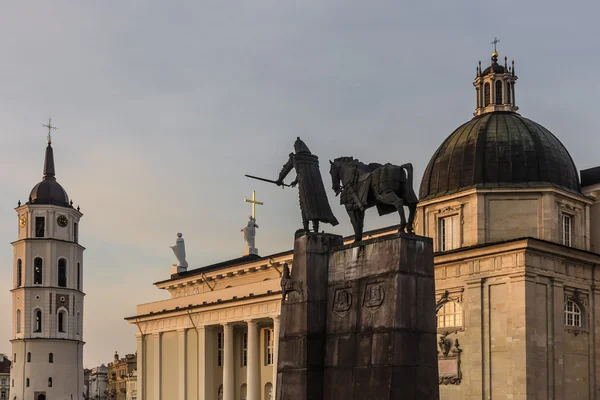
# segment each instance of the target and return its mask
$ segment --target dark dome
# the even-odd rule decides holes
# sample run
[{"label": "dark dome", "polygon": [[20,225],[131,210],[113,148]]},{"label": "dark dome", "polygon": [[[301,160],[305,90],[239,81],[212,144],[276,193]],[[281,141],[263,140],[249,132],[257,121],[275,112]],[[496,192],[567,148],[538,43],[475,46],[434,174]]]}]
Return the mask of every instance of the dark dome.
[{"label": "dark dome", "polygon": [[577,170],[573,161],[563,144],[550,132],[542,126],[513,112],[492,112],[477,116],[454,131],[441,145],[431,159],[425,171],[420,188],[420,200],[427,200],[473,188],[514,187],[533,187],[554,186],[580,194],[580,188]]},{"label": "dark dome", "polygon": [[30,194],[30,203],[35,204],[56,205],[65,207],[69,207],[69,199],[67,193],[59,183],[55,180],[44,180],[35,185]]},{"label": "dark dome", "polygon": [[494,63],[488,67],[483,71],[482,76],[488,75],[493,70],[494,73],[505,73],[509,72],[508,69],[501,65],[496,63]]},{"label": "dark dome", "polygon": [[66,192],[56,180],[55,175],[54,159],[53,154],[53,149],[49,140],[46,150],[43,180],[34,186],[29,196],[29,204],[35,204],[54,205],[66,207],[70,206],[68,196]]}]

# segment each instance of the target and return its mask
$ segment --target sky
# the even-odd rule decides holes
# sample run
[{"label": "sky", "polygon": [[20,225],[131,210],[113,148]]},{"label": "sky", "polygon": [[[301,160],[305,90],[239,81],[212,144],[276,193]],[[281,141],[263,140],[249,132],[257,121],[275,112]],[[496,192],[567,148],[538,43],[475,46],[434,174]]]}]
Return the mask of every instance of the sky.
[{"label": "sky", "polygon": [[[275,179],[299,135],[318,158],[332,208],[341,225],[321,227],[328,232],[352,234],[349,219],[330,189],[327,159],[351,155],[365,162],[413,163],[417,188],[428,160],[443,140],[457,127],[471,118],[475,107],[474,76],[478,60],[487,67],[496,36],[500,58],[514,59],[518,78],[515,98],[521,114],[545,126],[563,142],[580,170],[600,165],[596,96],[600,87],[595,71],[600,62],[597,19],[600,3],[592,1],[524,1],[483,2],[461,1],[273,1],[132,1],[72,2],[60,1],[3,2],[0,18],[0,264],[0,353],[11,354],[11,295],[13,255],[11,243],[18,235],[17,200],[26,201],[33,186],[41,179],[47,131],[42,127],[49,116],[59,129],[52,134],[57,178],[84,215],[80,224],[80,242],[84,247],[84,366],[90,367],[111,361],[115,350],[122,354],[135,352],[135,328],[123,319],[135,314],[137,304],[169,298],[167,293],[154,287],[152,283],[169,278],[176,233],[183,232],[190,269],[241,256],[245,244],[242,232],[251,209],[244,201],[255,189],[263,204],[257,212],[259,254],[264,255],[292,249],[294,231],[301,226],[296,189],[285,189],[243,177],[248,174]],[[371,209],[364,225],[367,230],[398,223],[397,215],[380,218]]]}]

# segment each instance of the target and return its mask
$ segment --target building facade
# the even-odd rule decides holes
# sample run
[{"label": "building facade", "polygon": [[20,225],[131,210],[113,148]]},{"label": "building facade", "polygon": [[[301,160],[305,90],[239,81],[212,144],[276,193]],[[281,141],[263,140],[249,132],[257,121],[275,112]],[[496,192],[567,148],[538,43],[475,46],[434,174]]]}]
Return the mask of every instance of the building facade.
[{"label": "building facade", "polygon": [[[433,155],[421,181],[416,232],[434,239],[440,396],[441,400],[537,399],[600,399],[600,168],[581,171],[582,180],[568,151],[548,129],[518,114],[515,98],[516,75],[514,65],[500,64],[495,50],[489,68],[478,67],[474,84],[476,91],[476,116],[459,127],[441,145]],[[170,279],[154,284],[170,293],[170,299],[137,306],[137,315],[126,319],[137,328],[138,354],[138,399],[270,400],[274,396],[281,294],[279,286],[283,263],[292,266],[292,251],[264,257],[250,256],[172,275]],[[398,227],[391,227],[370,233],[372,237],[394,233]]]},{"label": "building facade", "polygon": [[26,203],[16,207],[18,238],[12,243],[14,250],[14,276],[12,293],[13,319],[12,343],[13,353],[13,367],[11,371],[11,398],[17,400],[32,399],[36,400],[55,399],[81,399],[83,392],[83,367],[82,363],[83,343],[83,253],[84,249],[78,242],[78,229],[82,213],[72,205],[66,192],[56,180],[55,175],[53,149],[49,138],[44,163],[43,180],[33,188]]},{"label": "building facade", "polygon": [[115,352],[114,361],[107,366],[108,386],[109,400],[127,400],[127,387],[129,382],[133,380],[132,372],[136,370],[137,364],[137,358],[136,354],[128,354],[123,358],[119,358],[118,352]]},{"label": "building facade", "polygon": [[95,400],[108,400],[108,368],[103,364],[99,366],[91,369],[91,372],[89,378],[89,398]]},{"label": "building facade", "polygon": [[8,400],[10,397],[10,382],[11,362],[5,354],[0,354],[0,400]]}]

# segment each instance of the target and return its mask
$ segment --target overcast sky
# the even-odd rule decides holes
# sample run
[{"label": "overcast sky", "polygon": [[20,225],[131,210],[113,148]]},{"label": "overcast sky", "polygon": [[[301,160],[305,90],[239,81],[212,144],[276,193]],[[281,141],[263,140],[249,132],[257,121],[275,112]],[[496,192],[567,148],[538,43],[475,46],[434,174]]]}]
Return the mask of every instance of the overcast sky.
[{"label": "overcast sky", "polygon": [[[275,179],[299,135],[320,159],[326,188],[330,188],[327,159],[350,155],[367,162],[414,163],[417,186],[428,161],[442,140],[471,117],[475,107],[475,93],[472,84],[478,59],[487,67],[493,47],[490,42],[498,35],[500,58],[515,59],[517,76],[516,98],[521,114],[547,127],[567,146],[579,170],[600,165],[598,122],[598,2],[530,1],[475,2],[438,0],[428,1],[176,1],[71,1],[3,2],[0,11],[0,168],[0,321],[0,352],[11,354],[11,295],[13,255],[11,243],[18,235],[17,200],[26,201],[32,187],[41,179],[46,133],[42,125],[50,115],[58,128],[53,137],[57,178],[84,214],[80,227],[80,241],[87,249],[84,254],[85,313],[84,317],[85,367],[111,362],[113,353],[135,352],[135,328],[122,319],[135,314],[135,305],[169,297],[151,284],[169,277],[175,233],[183,231],[190,268],[238,257],[245,245],[241,231],[251,210],[242,200],[256,190],[259,199],[257,248],[262,256],[292,248],[293,232],[301,226],[296,190],[279,188],[243,177],[246,173]],[[329,198],[340,225],[327,231],[351,235],[351,225],[336,197]],[[373,229],[398,222],[396,215],[378,219],[371,210],[364,229]]]}]

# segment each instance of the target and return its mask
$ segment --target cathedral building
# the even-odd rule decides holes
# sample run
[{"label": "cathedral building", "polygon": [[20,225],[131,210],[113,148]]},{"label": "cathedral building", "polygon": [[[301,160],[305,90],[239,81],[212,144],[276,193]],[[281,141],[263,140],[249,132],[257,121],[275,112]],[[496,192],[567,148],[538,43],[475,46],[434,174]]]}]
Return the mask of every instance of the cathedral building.
[{"label": "cathedral building", "polygon": [[12,294],[13,321],[12,344],[13,353],[10,395],[12,400],[81,399],[83,391],[83,302],[84,294],[82,290],[83,270],[83,247],[79,244],[78,229],[82,213],[73,207],[66,192],[56,179],[53,151],[49,135],[46,149],[43,178],[32,190],[26,203],[17,207],[18,239],[12,243],[14,250],[14,276]]},{"label": "cathedral building", "polygon": [[[434,238],[440,398],[444,400],[521,399],[600,399],[600,167],[579,172],[566,148],[547,128],[520,115],[515,98],[516,73],[514,64],[500,63],[495,50],[488,68],[478,67],[474,83],[476,95],[475,116],[452,132],[432,156],[421,181],[416,230],[418,234]],[[137,328],[138,380],[138,399],[274,400],[281,295],[280,280],[283,264],[292,265],[292,251],[261,257],[256,254],[188,271],[175,271],[169,278],[154,285],[171,293],[171,299],[139,305],[135,316],[126,319]],[[370,232],[371,237],[395,233],[397,226]]]}]

